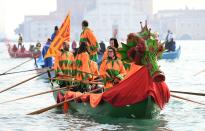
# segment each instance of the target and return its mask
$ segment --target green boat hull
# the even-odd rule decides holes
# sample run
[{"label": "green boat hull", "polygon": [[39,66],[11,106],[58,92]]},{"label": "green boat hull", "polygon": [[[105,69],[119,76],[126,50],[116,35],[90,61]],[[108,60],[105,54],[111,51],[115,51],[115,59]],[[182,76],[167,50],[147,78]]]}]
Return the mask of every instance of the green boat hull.
[{"label": "green boat hull", "polygon": [[[131,105],[127,105],[122,107],[115,107],[105,101],[101,101],[99,105],[95,108],[92,108],[89,103],[79,102],[73,101],[69,102],[69,111],[72,112],[76,112],[80,114],[92,116],[97,116],[95,115],[102,116],[106,116],[116,118],[123,118],[146,119],[150,119],[155,118],[159,114],[161,109],[155,103],[152,97],[150,96],[144,100],[140,102]],[[57,93],[59,92],[54,92],[53,94],[56,101],[57,101]]]},{"label": "green boat hull", "polygon": [[96,108],[92,108],[89,103],[83,103],[71,102],[69,103],[70,109],[70,110],[75,111],[76,111],[81,114],[92,115],[99,115],[113,117],[133,118],[152,118],[156,117],[159,113],[160,110],[159,109],[150,96],[147,99],[143,101],[132,105],[128,105],[121,107],[115,107],[104,101],[99,104]]}]

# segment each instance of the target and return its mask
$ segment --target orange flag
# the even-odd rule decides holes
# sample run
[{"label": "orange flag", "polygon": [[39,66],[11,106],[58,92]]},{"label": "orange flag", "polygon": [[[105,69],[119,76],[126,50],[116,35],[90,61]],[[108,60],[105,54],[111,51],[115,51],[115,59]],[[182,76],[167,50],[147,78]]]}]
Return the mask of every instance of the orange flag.
[{"label": "orange flag", "polygon": [[64,41],[70,41],[70,13],[69,13],[64,21],[61,26],[57,34],[51,44],[50,47],[47,52],[44,58],[51,57],[55,57],[60,49]]}]

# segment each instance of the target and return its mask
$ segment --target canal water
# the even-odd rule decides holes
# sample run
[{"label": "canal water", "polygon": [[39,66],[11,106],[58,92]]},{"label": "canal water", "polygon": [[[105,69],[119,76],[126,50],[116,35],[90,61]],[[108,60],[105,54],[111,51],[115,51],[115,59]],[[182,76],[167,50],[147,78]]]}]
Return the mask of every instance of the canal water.
[{"label": "canal water", "polygon": [[[60,113],[55,109],[48,111],[39,115],[34,115],[30,116],[25,114],[54,104],[56,104],[51,93],[39,96],[6,104],[0,104],[0,131],[26,131],[30,130],[37,131],[48,131],[70,130],[91,131],[119,130],[123,131],[127,130],[132,131],[164,131],[168,130],[179,131],[205,131],[205,106],[197,104],[171,97],[169,102],[156,119],[136,119],[138,120],[130,119],[114,119],[102,118],[94,119],[88,116],[84,116],[77,114],[70,114],[66,116]],[[182,49],[180,58],[176,60],[160,60],[159,63],[166,76],[166,81],[171,91],[172,90],[177,90],[184,91],[205,93],[205,72],[194,76],[198,72],[205,69],[205,41],[177,41],[177,44],[181,45]],[[41,78],[38,78],[4,92],[0,94],[0,102],[44,91],[50,90],[50,84]],[[29,59],[28,58],[20,59],[15,59],[10,57],[7,51],[7,47],[4,43],[0,43],[0,73],[1,73]],[[0,90],[2,90],[32,76],[36,75],[36,72],[29,72],[27,73],[22,73],[10,75],[0,76]],[[176,95],[200,102],[205,103],[205,97],[189,95],[176,94]],[[17,71],[34,69],[34,61],[31,61],[12,71]]]}]

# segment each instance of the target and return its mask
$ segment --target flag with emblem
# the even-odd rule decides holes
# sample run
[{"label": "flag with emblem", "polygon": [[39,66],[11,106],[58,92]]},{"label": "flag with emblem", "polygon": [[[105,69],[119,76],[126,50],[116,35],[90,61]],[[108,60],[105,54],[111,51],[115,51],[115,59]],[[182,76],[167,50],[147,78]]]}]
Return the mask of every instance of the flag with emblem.
[{"label": "flag with emblem", "polygon": [[70,41],[70,13],[68,13],[68,14],[61,26],[57,34],[51,44],[50,47],[47,52],[44,58],[51,57],[55,57],[56,55],[59,51],[62,46],[63,42],[66,41]]}]

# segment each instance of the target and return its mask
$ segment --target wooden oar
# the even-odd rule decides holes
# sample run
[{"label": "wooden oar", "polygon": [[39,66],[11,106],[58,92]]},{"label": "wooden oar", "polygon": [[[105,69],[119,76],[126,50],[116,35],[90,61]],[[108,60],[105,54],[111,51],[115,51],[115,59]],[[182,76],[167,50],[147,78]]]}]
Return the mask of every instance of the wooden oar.
[{"label": "wooden oar", "polygon": [[0,91],[0,93],[4,92],[15,87],[28,81],[40,76],[48,72],[43,72],[39,74],[29,78],[25,80],[23,80],[23,81],[9,87],[5,89]]},{"label": "wooden oar", "polygon": [[89,73],[84,71],[80,71],[80,72],[88,74],[99,77],[103,77],[101,75],[97,75],[92,73]]},{"label": "wooden oar", "polygon": [[171,94],[171,96],[176,98],[184,100],[195,103],[202,105],[205,105],[204,103],[199,102],[188,99],[180,96],[178,96]]},{"label": "wooden oar", "polygon": [[95,79],[97,80],[92,80],[92,82],[99,82],[104,80],[102,79]]},{"label": "wooden oar", "polygon": [[39,114],[54,108],[62,105],[67,102],[71,101],[83,96],[84,94],[93,93],[98,91],[104,88],[102,87],[103,88],[99,88],[86,93],[84,93],[81,95],[77,97],[72,98],[67,100],[54,105],[41,109],[27,114],[28,115],[32,115]]},{"label": "wooden oar", "polygon": [[39,93],[27,96],[18,98],[15,99],[2,102],[0,104],[3,104],[13,102],[19,100],[26,99],[32,97],[41,95],[53,92],[62,90],[71,88],[77,86],[75,85],[66,87],[58,88],[57,88],[53,90],[46,91]]},{"label": "wooden oar", "polygon": [[203,93],[197,93],[191,92],[177,91],[172,90],[169,92],[178,93],[185,94],[194,95],[201,96],[205,96],[205,94]]},{"label": "wooden oar", "polygon": [[[66,78],[74,78],[76,80],[74,76],[66,75],[59,75]],[[102,78],[102,76],[98,75],[97,75],[90,73],[91,74]],[[94,80],[91,82],[95,82],[100,80]],[[102,80],[104,79],[99,79]],[[84,73],[85,73],[85,72],[84,71]],[[64,78],[63,77],[63,79],[64,79]]]},{"label": "wooden oar", "polygon": [[59,80],[66,81],[79,82],[87,84],[94,84],[105,85],[101,82],[97,82],[89,81],[78,80],[74,79],[69,78],[71,79],[67,79],[63,78],[64,79],[56,78],[49,78],[52,80]]},{"label": "wooden oar", "polygon": [[26,63],[32,60],[32,58],[28,60],[12,68],[8,70],[3,73],[0,74],[5,74],[10,71]]},{"label": "wooden oar", "polygon": [[50,70],[47,70],[48,77],[50,82],[51,86],[53,86],[53,81],[51,80],[52,76],[51,75]]},{"label": "wooden oar", "polygon": [[29,69],[31,70],[18,71],[14,72],[4,73],[0,74],[0,77],[2,75],[6,75],[19,73],[30,72],[30,71],[43,70],[41,69]]},{"label": "wooden oar", "polygon": [[204,72],[205,72],[205,69],[204,69],[200,71],[193,75],[196,76]]}]

